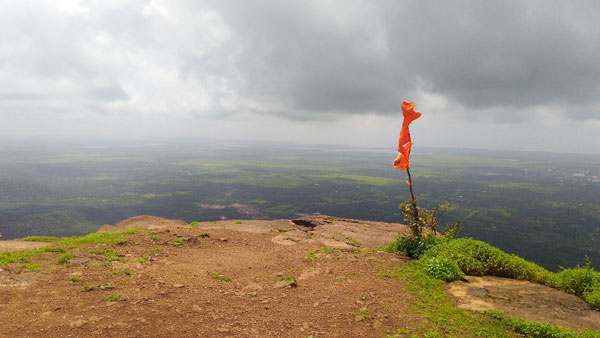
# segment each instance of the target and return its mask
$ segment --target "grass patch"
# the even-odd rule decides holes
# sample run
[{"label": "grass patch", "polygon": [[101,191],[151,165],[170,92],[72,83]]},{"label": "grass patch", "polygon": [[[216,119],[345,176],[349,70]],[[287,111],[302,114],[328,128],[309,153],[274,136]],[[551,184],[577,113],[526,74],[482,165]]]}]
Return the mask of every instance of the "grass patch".
[{"label": "grass patch", "polygon": [[123,254],[120,253],[112,250],[106,249],[96,249],[88,251],[88,253],[99,255],[105,257],[105,261],[97,267],[111,267],[111,263],[114,261],[118,261],[125,262],[126,260]]},{"label": "grass patch", "polygon": [[31,236],[27,237],[20,239],[21,241],[36,242],[53,242],[58,240],[58,238],[57,237],[49,236]]},{"label": "grass patch", "polygon": [[231,278],[218,272],[209,272],[210,276],[214,278],[222,281],[229,282],[231,281]]},{"label": "grass patch", "polygon": [[282,277],[279,279],[280,281],[289,280],[294,282],[297,283],[298,281],[296,277],[292,275],[288,275],[290,276],[286,276]]},{"label": "grass patch", "polygon": [[23,264],[21,267],[21,269],[30,271],[34,272],[38,272],[42,270],[41,269],[40,264],[39,264],[35,262],[30,262],[32,263]]},{"label": "grass patch", "polygon": [[312,262],[318,259],[317,253],[313,251],[309,251],[309,252],[305,257],[305,261],[310,262]]},{"label": "grass patch", "polygon": [[543,338],[600,338],[600,331],[594,330],[586,330],[576,331],[571,329],[567,329],[547,323],[544,323],[528,321],[516,318],[507,318],[499,311],[491,310],[484,313],[484,314],[491,318],[495,319],[507,326],[511,327],[515,331],[527,335],[528,337]]},{"label": "grass patch", "polygon": [[579,266],[554,273],[515,255],[508,254],[484,242],[472,239],[450,239],[442,237],[427,236],[421,239],[400,238],[386,247],[387,251],[420,258],[416,265],[430,276],[447,282],[461,279],[463,274],[479,276],[486,275],[532,281],[549,286],[580,297],[593,306],[600,308],[600,272],[594,270],[589,260],[584,266]]},{"label": "grass patch", "polygon": [[60,264],[64,264],[68,263],[68,262],[76,257],[76,255],[70,252],[64,254],[58,258],[58,263]]},{"label": "grass patch", "polygon": [[417,309],[434,327],[426,327],[420,328],[426,336],[435,337],[439,336],[462,337],[511,337],[515,335],[512,329],[506,325],[482,314],[471,312],[455,307],[446,294],[443,282],[431,277],[413,262],[402,269],[387,271],[384,275],[389,278],[394,278],[404,281],[414,298],[413,304]]},{"label": "grass patch", "polygon": [[121,297],[121,295],[117,293],[117,294],[110,295],[107,299],[109,302],[113,302],[118,301]]},{"label": "grass patch", "polygon": [[108,282],[103,284],[98,285],[98,287],[102,290],[113,289],[114,287],[112,283]]}]

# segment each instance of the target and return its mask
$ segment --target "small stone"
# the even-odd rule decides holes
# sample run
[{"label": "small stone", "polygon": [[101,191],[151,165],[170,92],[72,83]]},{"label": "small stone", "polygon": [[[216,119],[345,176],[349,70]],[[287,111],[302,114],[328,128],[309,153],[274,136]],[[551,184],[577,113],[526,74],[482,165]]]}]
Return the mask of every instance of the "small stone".
[{"label": "small stone", "polygon": [[91,316],[89,319],[90,322],[97,322],[101,320],[103,318],[99,316]]},{"label": "small stone", "polygon": [[79,320],[77,320],[70,323],[69,326],[72,328],[79,328],[86,324],[86,321],[81,319]]},{"label": "small stone", "polygon": [[173,287],[178,288],[182,288],[186,285],[182,284],[174,284]]},{"label": "small stone", "polygon": [[111,264],[114,269],[120,270],[128,268],[128,265],[124,263],[117,261],[113,261]]},{"label": "small stone", "polygon": [[366,319],[365,316],[361,315],[357,315],[356,317],[355,315],[355,321],[357,322],[364,321]]},{"label": "small stone", "polygon": [[380,321],[379,320],[375,320],[373,323],[373,328],[377,330],[381,330],[380,331],[385,329],[385,328],[384,324]]},{"label": "small stone", "polygon": [[293,288],[298,286],[297,282],[293,280],[283,280],[279,281],[274,284],[273,283],[273,287],[278,288]]},{"label": "small stone", "polygon": [[263,289],[258,283],[254,283],[254,282],[247,285],[243,288],[243,290],[248,291],[261,291]]}]

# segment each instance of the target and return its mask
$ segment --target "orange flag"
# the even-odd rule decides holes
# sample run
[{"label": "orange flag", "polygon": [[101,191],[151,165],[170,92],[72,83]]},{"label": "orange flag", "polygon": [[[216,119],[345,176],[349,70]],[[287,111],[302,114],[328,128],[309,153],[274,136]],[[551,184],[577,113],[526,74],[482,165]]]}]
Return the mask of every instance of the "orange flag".
[{"label": "orange flag", "polygon": [[403,117],[404,117],[400,133],[398,151],[399,153],[393,164],[394,167],[400,170],[406,170],[409,166],[409,160],[410,150],[413,144],[411,141],[409,126],[412,122],[421,116],[420,112],[414,112],[415,103],[413,102],[404,101],[401,106],[403,113]]}]

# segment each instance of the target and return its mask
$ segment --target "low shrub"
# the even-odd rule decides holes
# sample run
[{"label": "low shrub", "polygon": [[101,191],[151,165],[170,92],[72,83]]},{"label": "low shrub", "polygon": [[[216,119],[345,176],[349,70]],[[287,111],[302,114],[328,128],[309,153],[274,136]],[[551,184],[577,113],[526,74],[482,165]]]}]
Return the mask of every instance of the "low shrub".
[{"label": "low shrub", "polygon": [[389,252],[396,253],[407,256],[413,258],[420,258],[425,252],[447,240],[443,237],[436,236],[432,234],[427,236],[419,238],[410,236],[404,237],[398,236],[396,240],[385,247],[385,251]]},{"label": "low shrub", "polygon": [[427,257],[420,260],[419,264],[424,271],[429,275],[434,278],[441,280],[445,282],[449,282],[457,280],[461,280],[464,276],[464,274],[459,267],[455,260],[449,257],[445,256],[438,256],[434,257]]},{"label": "low shrub", "polygon": [[590,293],[595,289],[600,291],[600,273],[596,271],[588,264],[588,265],[582,267],[578,266],[574,268],[564,269],[559,272],[551,279],[553,286],[566,292],[574,294],[582,298],[585,294]]},{"label": "low shrub", "polygon": [[600,287],[596,286],[596,288],[584,294],[584,300],[598,309],[600,309]]},{"label": "low shrub", "polygon": [[478,276],[487,275],[527,280],[545,283],[550,276],[550,272],[539,266],[514,255],[510,255],[484,242],[472,239],[457,239],[440,242],[441,244],[430,248],[423,256],[425,257],[442,255],[454,259],[460,268],[465,274]]},{"label": "low shrub", "polygon": [[411,257],[420,259],[418,266],[430,276],[446,282],[462,279],[465,274],[478,276],[487,275],[525,280],[542,284],[579,296],[592,305],[600,308],[600,272],[594,270],[589,261],[585,266],[568,269],[564,269],[557,273],[553,273],[535,264],[515,255],[508,254],[484,242],[472,239],[461,238],[457,239],[431,235],[423,238],[413,238],[409,237],[399,238],[386,247],[387,252],[394,252]]}]

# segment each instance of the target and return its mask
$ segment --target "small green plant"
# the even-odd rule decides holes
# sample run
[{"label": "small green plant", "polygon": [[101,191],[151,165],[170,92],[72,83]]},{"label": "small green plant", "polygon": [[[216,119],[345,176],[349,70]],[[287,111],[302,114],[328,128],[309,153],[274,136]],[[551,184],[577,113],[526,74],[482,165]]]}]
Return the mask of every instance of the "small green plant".
[{"label": "small green plant", "polygon": [[148,262],[149,257],[147,256],[142,256],[144,257],[139,257],[134,260],[134,262],[144,264],[145,264],[147,260]]},{"label": "small green plant", "polygon": [[277,228],[277,230],[276,228],[277,232],[286,232],[290,231],[290,229],[284,228]]},{"label": "small green plant", "polygon": [[179,247],[177,248],[182,248],[184,244],[182,238],[178,238],[173,241],[174,246]]},{"label": "small green plant", "polygon": [[231,280],[231,278],[218,272],[210,272],[209,274],[214,278],[223,281],[230,282]]},{"label": "small green plant", "polygon": [[244,222],[240,221],[236,221],[235,224],[241,224]]},{"label": "small green plant", "polygon": [[64,264],[68,263],[68,262],[76,257],[76,255],[70,252],[68,252],[59,257],[58,262],[60,264]]},{"label": "small green plant", "polygon": [[317,253],[313,251],[310,251],[305,257],[305,261],[310,262],[312,262],[318,259]]},{"label": "small green plant", "polygon": [[257,292],[250,292],[247,294],[251,297],[256,297],[257,296]]},{"label": "small green plant", "polygon": [[155,234],[152,234],[148,236],[151,240],[156,241],[160,240],[161,239],[160,236],[159,236]]},{"label": "small green plant", "polygon": [[154,248],[148,251],[148,254],[153,256],[157,256],[159,255],[161,251],[160,248],[156,247],[158,248]]},{"label": "small green plant", "polygon": [[70,278],[69,277],[69,281],[73,284],[78,284],[80,280],[80,276],[74,276]]},{"label": "small green plant", "polygon": [[118,293],[110,295],[107,299],[109,302],[113,302],[118,301],[121,297],[122,296]]},{"label": "small green plant", "polygon": [[345,242],[350,245],[357,248],[357,247],[361,247],[362,244],[360,242],[353,239],[347,236]]},{"label": "small green plant", "polygon": [[282,277],[278,280],[282,281],[286,280],[290,280],[296,283],[298,282],[297,278],[296,277],[292,275],[287,275],[289,276]]},{"label": "small green plant", "polygon": [[194,221],[190,223],[190,225],[193,229],[197,228],[198,224],[198,222],[196,221]]},{"label": "small green plant", "polygon": [[98,285],[98,287],[102,290],[111,289],[115,287],[111,284],[113,283],[108,282],[103,284]]},{"label": "small green plant", "polygon": [[113,270],[113,274],[117,275],[121,274],[119,275],[131,275],[132,273],[130,269],[120,269],[122,270],[114,271]]},{"label": "small green plant", "polygon": [[89,292],[93,290],[94,288],[94,286],[90,285],[83,285],[82,287],[82,291],[87,292]]},{"label": "small green plant", "polygon": [[324,247],[319,248],[319,252],[320,251],[323,253],[328,254],[334,252],[334,248],[326,246],[322,246]]},{"label": "small green plant", "polygon": [[358,310],[355,314],[356,317],[360,317],[364,320],[366,320],[370,318],[369,313],[367,307],[362,307],[362,308]]}]

